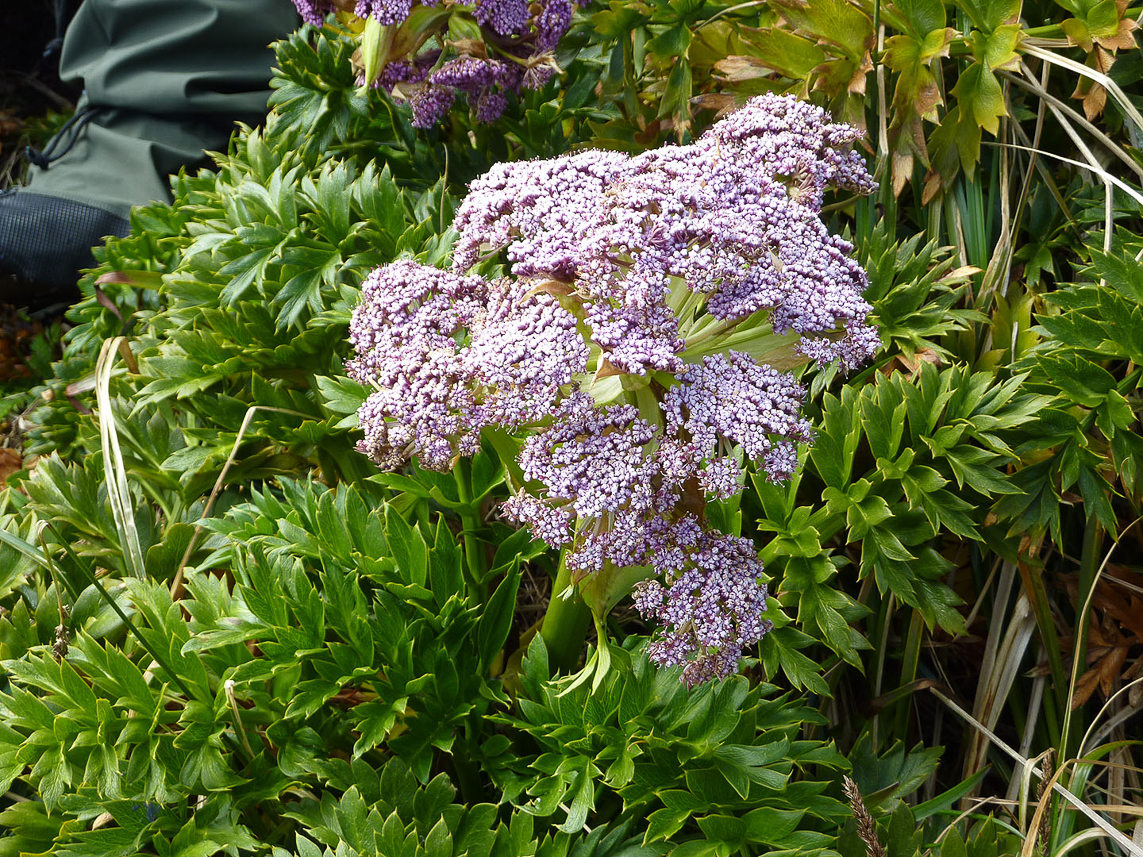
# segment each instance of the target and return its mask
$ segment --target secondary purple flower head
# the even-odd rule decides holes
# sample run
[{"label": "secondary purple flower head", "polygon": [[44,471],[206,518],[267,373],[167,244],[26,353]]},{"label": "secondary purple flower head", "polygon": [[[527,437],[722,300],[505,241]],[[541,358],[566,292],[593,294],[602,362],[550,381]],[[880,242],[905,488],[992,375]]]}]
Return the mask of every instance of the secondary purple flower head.
[{"label": "secondary purple flower head", "polygon": [[411,124],[415,127],[422,128],[430,128],[443,118],[456,100],[456,90],[451,87],[429,84],[418,90],[408,99],[412,112]]},{"label": "secondary purple flower head", "polygon": [[[829,234],[819,217],[824,193],[831,188],[867,192],[873,185],[859,158],[847,149],[857,131],[790,97],[755,98],[690,145],[665,147],[633,157],[600,149],[549,160],[498,165],[474,183],[457,213],[451,273],[403,260],[377,270],[367,281],[350,329],[357,354],[348,371],[375,390],[360,412],[364,451],[384,466],[399,466],[415,454],[428,467],[445,468],[458,455],[475,451],[482,428],[497,427],[524,435],[517,461],[524,480],[502,511],[552,546],[564,548],[567,567],[601,611],[615,603],[606,581],[622,579],[625,593],[637,578],[636,607],[662,627],[647,652],[660,665],[682,667],[682,679],[691,684],[733,673],[743,648],[755,644],[769,628],[763,570],[752,542],[709,529],[705,504],[740,492],[747,460],[772,481],[788,479],[798,466],[798,445],[812,442],[812,428],[800,414],[806,390],[786,368],[812,361],[858,366],[878,348],[877,331],[866,322],[865,277],[846,242]],[[470,57],[446,63],[427,83],[487,99],[509,63]],[[493,258],[510,274],[489,280],[469,272]]]},{"label": "secondary purple flower head", "polygon": [[545,0],[542,10],[535,23],[536,29],[536,48],[538,52],[553,50],[570,25],[573,12],[573,6],[570,0]]},{"label": "secondary purple flower head", "polygon": [[355,7],[355,14],[361,18],[371,17],[384,25],[394,25],[403,22],[408,16],[412,7],[412,0],[358,0]]},{"label": "secondary purple flower head", "polygon": [[529,15],[527,4],[522,0],[477,0],[474,16],[478,23],[488,27],[496,34],[502,36],[522,35],[528,27]]},{"label": "secondary purple flower head", "polygon": [[[435,126],[459,100],[467,105],[478,123],[496,122],[522,88],[539,89],[559,70],[552,52],[570,25],[573,7],[570,0],[538,0],[530,5],[526,0],[476,0],[472,5],[473,18],[480,25],[485,45],[449,42],[445,28],[450,17],[441,18],[436,35],[444,50],[427,51],[417,46],[413,53],[383,56],[381,74],[370,84],[388,92],[399,101],[408,102],[413,114],[412,125],[424,128]],[[356,0],[355,13],[360,17],[370,17],[385,25],[401,25],[410,14],[415,0]],[[321,24],[321,11],[333,11],[329,0],[295,0],[307,21]],[[418,30],[411,39],[397,39],[397,44],[425,45],[427,34]],[[419,0],[424,5],[434,5],[439,0]]]},{"label": "secondary purple flower head", "polygon": [[650,471],[645,465],[648,444],[656,434],[652,426],[640,418],[638,409],[630,405],[615,405],[602,409],[595,407],[588,395],[576,394],[553,413],[553,423],[549,428],[528,438],[518,460],[526,479],[543,482],[548,499],[568,501],[580,519],[595,519],[607,513],[616,513],[637,502],[640,494],[650,497],[651,487],[646,481]]},{"label": "secondary purple flower head", "polygon": [[318,27],[322,27],[326,15],[337,11],[336,6],[329,0],[294,0],[294,4],[305,23]]}]

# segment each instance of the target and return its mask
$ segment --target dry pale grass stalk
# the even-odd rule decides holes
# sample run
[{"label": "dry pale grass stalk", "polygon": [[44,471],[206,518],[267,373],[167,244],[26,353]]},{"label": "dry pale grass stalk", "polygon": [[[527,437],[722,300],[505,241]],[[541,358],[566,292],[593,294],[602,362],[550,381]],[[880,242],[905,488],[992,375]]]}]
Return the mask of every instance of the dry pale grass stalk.
[{"label": "dry pale grass stalk", "polygon": [[[1118,845],[1127,854],[1137,857],[1143,857],[1143,849],[1136,845],[1097,811],[1082,800],[1075,794],[1057,782],[1064,768],[1060,768],[1049,781],[1052,789],[1096,826],[1099,830],[1085,831],[1082,835],[1106,836]],[[1031,765],[1033,774],[1041,777],[1041,771],[1030,760],[1019,753],[982,723],[944,694],[935,688],[930,687],[931,692],[944,704],[960,717],[987,736],[993,744],[1007,755],[1022,765]],[[1032,857],[1033,837],[1025,841],[1024,857]],[[1039,815],[1033,819],[1033,826],[1039,827]],[[1042,812],[1043,803],[1036,813]]]},{"label": "dry pale grass stalk", "polygon": [[1119,85],[1107,75],[1076,61],[1032,44],[1025,43],[1023,47],[1024,53],[1069,70],[1073,73],[1087,77],[1105,88],[1130,120],[1141,130],[1143,130],[1143,116],[1126,95]]},{"label": "dry pale grass stalk", "polygon": [[859,836],[865,844],[867,857],[886,857],[886,852],[877,837],[875,821],[864,803],[860,792],[855,782],[847,776],[843,776],[843,788],[857,823],[857,831]]},{"label": "dry pale grass stalk", "polygon": [[[1093,138],[1102,144],[1107,151],[1143,180],[1143,168],[1128,153],[1097,126],[1071,107],[1064,101],[1052,95],[1036,79],[1030,70],[1023,68],[1024,78],[1009,72],[1001,72],[1002,76],[1014,84],[1032,93],[1049,108],[1067,134],[1074,140],[1080,137],[1073,128],[1071,124],[1081,127]],[[1093,154],[1089,159],[1089,163],[1100,164]],[[1082,151],[1088,148],[1082,142],[1079,146]]]},{"label": "dry pale grass stalk", "polygon": [[132,574],[139,578],[145,577],[145,565],[135,522],[133,504],[111,402],[110,387],[115,355],[124,350],[121,346],[126,346],[125,337],[115,337],[104,342],[97,362],[95,389],[98,406],[98,416],[104,464],[106,486],[115,524],[121,540],[124,557]]},{"label": "dry pale grass stalk", "polygon": [[[1015,564],[1004,563],[998,588],[997,609],[992,617],[973,708],[973,716],[992,730],[996,728],[1012,688],[1019,674],[1019,666],[1036,629],[1036,618],[1026,594],[1021,592],[1010,614],[1005,610],[1016,576]],[[970,734],[962,774],[966,779],[986,765],[989,742],[983,734],[975,731]],[[974,789],[962,800],[966,800],[976,793]]]},{"label": "dry pale grass stalk", "polygon": [[[1094,173],[1106,184],[1112,185],[1125,193],[1138,203],[1143,204],[1143,195],[1133,187],[1107,172],[1101,167],[1039,149],[1035,151],[1037,155],[1071,165]],[[1032,148],[1025,146],[1005,143],[996,145],[1004,145],[1011,148],[1031,152]]]}]

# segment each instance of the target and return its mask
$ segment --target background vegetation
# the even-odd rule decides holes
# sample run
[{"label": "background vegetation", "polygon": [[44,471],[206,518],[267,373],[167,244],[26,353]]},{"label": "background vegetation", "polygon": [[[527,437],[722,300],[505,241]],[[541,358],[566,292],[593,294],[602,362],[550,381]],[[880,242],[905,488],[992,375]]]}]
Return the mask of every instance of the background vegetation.
[{"label": "background vegetation", "polygon": [[[357,90],[349,33],[306,28],[279,45],[273,108],[264,129],[242,129],[213,170],[174,179],[174,204],[136,209],[131,236],[108,242],[68,317],[62,353],[38,385],[7,400],[25,466],[0,495],[0,855],[422,855],[1139,854],[1140,758],[1130,719],[1143,701],[1140,493],[1143,300],[1138,14],[1124,2],[773,0],[735,4],[689,0],[616,0],[582,9],[559,53],[565,73],[485,127],[458,112],[426,133],[376,90]],[[631,611],[617,610],[607,631],[619,642],[611,670],[596,690],[554,675],[538,628],[555,559],[496,514],[506,491],[498,457],[484,453],[453,473],[379,473],[352,449],[359,390],[343,378],[347,323],[363,277],[377,264],[406,254],[433,265],[449,253],[451,216],[467,182],[497,160],[549,156],[584,144],[640,149],[693,136],[741,99],[764,90],[796,91],[866,129],[868,161],[882,184],[875,198],[831,200],[832,228],[854,236],[885,345],[873,365],[848,379],[829,372],[807,378],[816,437],[799,475],[782,487],[755,478],[722,523],[755,540],[768,569],[776,623],[739,677],[689,691],[640,655],[648,633]]]}]

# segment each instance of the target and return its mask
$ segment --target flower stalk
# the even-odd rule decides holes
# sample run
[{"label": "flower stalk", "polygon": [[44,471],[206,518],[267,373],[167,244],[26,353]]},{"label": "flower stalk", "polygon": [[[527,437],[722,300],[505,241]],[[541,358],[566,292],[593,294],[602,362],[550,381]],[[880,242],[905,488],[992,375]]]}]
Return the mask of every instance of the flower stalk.
[{"label": "flower stalk", "polygon": [[540,634],[548,650],[549,663],[553,673],[568,673],[574,670],[582,652],[592,617],[591,612],[573,583],[572,573],[566,561],[568,551],[561,552],[556,578],[553,583],[548,607],[541,626]]},{"label": "flower stalk", "polygon": [[483,543],[476,534],[481,527],[479,502],[474,503],[472,486],[471,463],[468,458],[460,458],[454,469],[460,504],[458,511],[462,524],[465,565],[470,584],[482,604],[487,598],[487,563]]}]

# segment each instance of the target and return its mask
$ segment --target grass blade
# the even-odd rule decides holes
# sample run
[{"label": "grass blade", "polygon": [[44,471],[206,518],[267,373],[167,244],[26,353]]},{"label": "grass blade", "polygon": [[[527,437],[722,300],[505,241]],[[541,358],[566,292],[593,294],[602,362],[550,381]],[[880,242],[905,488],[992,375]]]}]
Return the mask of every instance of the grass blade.
[{"label": "grass blade", "polygon": [[104,342],[96,365],[96,386],[97,408],[105,475],[105,481],[114,519],[120,538],[125,561],[131,574],[141,579],[145,576],[145,565],[131,506],[131,496],[110,397],[110,383],[115,355],[125,338],[115,337]]}]

